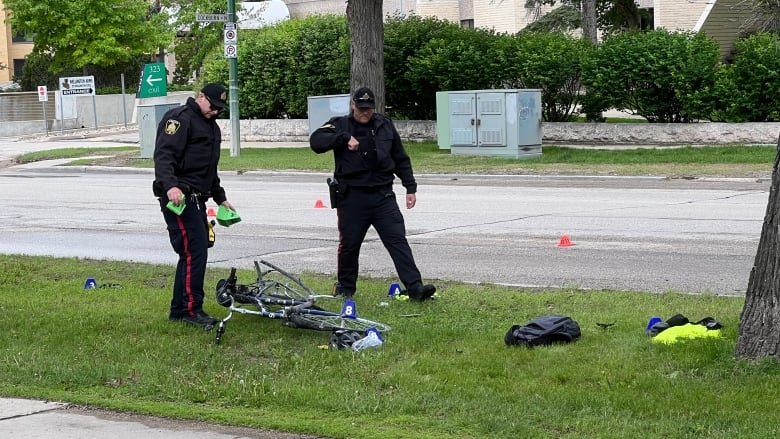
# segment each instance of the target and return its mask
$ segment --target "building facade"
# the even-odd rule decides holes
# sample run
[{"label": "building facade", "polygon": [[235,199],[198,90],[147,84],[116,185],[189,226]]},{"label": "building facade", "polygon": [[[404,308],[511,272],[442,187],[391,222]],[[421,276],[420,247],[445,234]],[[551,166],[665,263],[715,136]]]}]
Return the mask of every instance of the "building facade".
[{"label": "building facade", "polygon": [[21,75],[24,67],[26,56],[32,52],[33,46],[32,40],[21,36],[15,35],[11,26],[7,22],[8,13],[6,11],[2,0],[0,0],[0,17],[2,18],[3,30],[0,34],[0,89],[4,83],[9,83],[17,76]]}]

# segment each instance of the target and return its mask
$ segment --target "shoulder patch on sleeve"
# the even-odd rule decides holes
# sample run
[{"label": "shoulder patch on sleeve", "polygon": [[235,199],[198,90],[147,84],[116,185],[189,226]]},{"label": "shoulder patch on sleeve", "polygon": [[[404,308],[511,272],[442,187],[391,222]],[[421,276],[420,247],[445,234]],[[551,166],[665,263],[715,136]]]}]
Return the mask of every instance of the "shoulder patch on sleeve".
[{"label": "shoulder patch on sleeve", "polygon": [[170,119],[166,121],[165,129],[165,133],[168,135],[173,135],[177,132],[181,125],[181,124],[178,120],[172,119]]}]

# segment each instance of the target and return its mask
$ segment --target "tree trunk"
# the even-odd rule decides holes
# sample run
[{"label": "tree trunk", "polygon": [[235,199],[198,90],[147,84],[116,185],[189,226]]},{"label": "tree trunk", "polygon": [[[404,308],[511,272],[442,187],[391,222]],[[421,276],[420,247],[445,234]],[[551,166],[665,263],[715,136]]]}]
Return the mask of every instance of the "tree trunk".
[{"label": "tree trunk", "polygon": [[583,0],[581,13],[582,15],[582,21],[583,37],[589,40],[594,44],[598,44],[597,29],[597,19],[596,0]]},{"label": "tree trunk", "polygon": [[757,252],[746,292],[745,301],[740,320],[739,334],[736,346],[736,355],[737,359],[756,360],[767,357],[778,357],[780,350],[780,264],[779,235],[780,219],[777,214],[780,207],[780,177],[778,166],[780,162],[780,139],[779,137],[767,207]]},{"label": "tree trunk", "polygon": [[383,54],[384,42],[382,7],[382,0],[349,0],[346,11],[350,36],[350,51],[351,55],[350,76],[351,93],[364,86],[372,89],[375,93],[376,107],[377,112],[384,112],[384,58]]}]

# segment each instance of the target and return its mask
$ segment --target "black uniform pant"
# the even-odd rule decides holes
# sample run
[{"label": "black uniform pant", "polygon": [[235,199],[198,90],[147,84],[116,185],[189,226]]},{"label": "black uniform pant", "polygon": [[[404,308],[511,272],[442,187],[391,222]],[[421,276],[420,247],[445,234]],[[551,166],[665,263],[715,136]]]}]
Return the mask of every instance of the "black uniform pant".
[{"label": "black uniform pant", "polygon": [[203,287],[208,255],[208,237],[205,201],[200,201],[196,196],[188,196],[186,200],[186,206],[181,215],[177,215],[164,207],[164,203],[161,201],[163,215],[168,229],[171,246],[179,257],[176,269],[172,298],[170,308],[170,318],[178,318],[188,315],[193,316],[197,312],[202,310],[204,295]]},{"label": "black uniform pant", "polygon": [[353,294],[356,290],[356,285],[359,269],[359,256],[362,243],[370,226],[374,227],[391,258],[400,279],[407,289],[415,288],[421,284],[421,275],[416,265],[406,237],[405,224],[392,189],[372,190],[350,187],[340,200],[337,208],[339,237],[337,276],[341,294]]}]

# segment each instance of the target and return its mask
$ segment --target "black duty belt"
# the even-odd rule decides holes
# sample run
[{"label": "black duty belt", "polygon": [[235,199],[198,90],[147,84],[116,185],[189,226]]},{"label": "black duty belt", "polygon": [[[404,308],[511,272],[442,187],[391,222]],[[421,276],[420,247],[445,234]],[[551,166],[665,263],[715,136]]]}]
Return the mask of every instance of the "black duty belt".
[{"label": "black duty belt", "polygon": [[392,185],[383,185],[379,186],[349,186],[350,189],[360,192],[376,192],[387,191],[392,190]]}]

